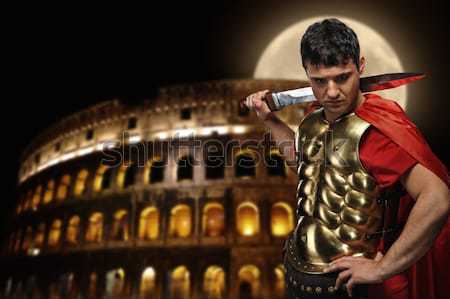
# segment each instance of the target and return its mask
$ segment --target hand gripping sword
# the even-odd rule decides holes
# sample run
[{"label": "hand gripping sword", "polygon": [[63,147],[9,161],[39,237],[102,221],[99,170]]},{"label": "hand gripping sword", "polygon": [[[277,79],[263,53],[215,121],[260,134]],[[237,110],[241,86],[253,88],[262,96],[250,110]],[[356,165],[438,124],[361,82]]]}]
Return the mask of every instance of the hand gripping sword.
[{"label": "hand gripping sword", "polygon": [[[360,88],[361,92],[368,92],[393,88],[419,80],[425,77],[425,75],[421,73],[390,73],[388,74],[384,74],[360,78]],[[264,98],[268,106],[271,111],[278,111],[287,106],[314,101],[316,100],[313,94],[311,86],[302,88],[272,93],[268,93]],[[248,110],[248,108],[245,104],[245,98],[240,103],[242,109]]]}]

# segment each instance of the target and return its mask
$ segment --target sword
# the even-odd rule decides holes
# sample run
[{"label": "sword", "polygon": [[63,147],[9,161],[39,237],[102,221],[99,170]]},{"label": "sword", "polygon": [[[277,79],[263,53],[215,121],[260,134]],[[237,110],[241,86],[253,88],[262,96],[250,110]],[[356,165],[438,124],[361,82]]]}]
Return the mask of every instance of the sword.
[{"label": "sword", "polygon": [[[419,80],[425,77],[425,75],[421,73],[390,73],[388,74],[384,74],[360,78],[360,88],[361,92],[368,92],[393,88]],[[302,88],[272,93],[268,93],[264,98],[268,106],[271,111],[278,111],[287,106],[303,103],[312,102],[316,100],[313,94],[311,86]],[[241,109],[247,111],[248,107],[244,104],[246,99],[242,99],[240,103]]]}]

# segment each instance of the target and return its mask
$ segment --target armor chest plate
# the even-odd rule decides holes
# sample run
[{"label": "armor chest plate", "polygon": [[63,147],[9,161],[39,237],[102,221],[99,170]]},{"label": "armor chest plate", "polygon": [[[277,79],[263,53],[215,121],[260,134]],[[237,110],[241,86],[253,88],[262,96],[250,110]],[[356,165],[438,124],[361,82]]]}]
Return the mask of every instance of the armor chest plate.
[{"label": "armor chest plate", "polygon": [[323,110],[319,109],[306,117],[299,127],[296,137],[296,143],[299,181],[297,191],[297,215],[299,219],[293,238],[295,254],[299,259],[298,263],[303,272],[312,273],[320,273],[329,262],[344,255],[373,257],[378,240],[369,240],[366,236],[379,230],[382,226],[382,219],[383,207],[376,202],[381,192],[374,178],[367,173],[359,159],[359,143],[364,132],[369,128],[370,124],[361,119],[353,113],[345,116],[330,124],[323,118]]}]

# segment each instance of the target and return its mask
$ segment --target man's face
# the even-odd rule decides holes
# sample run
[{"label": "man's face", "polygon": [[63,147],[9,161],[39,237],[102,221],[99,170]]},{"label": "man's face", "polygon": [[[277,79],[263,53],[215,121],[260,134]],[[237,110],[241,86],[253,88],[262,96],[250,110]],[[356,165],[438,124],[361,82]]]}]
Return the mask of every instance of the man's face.
[{"label": "man's face", "polygon": [[351,59],[347,63],[336,66],[328,67],[321,65],[316,67],[308,62],[304,65],[306,65],[307,74],[310,80],[311,86],[315,97],[324,108],[326,117],[328,120],[333,121],[341,115],[353,110],[357,105],[360,96],[359,87],[360,74],[361,74],[364,68],[364,58],[361,58],[359,71],[354,63]]}]

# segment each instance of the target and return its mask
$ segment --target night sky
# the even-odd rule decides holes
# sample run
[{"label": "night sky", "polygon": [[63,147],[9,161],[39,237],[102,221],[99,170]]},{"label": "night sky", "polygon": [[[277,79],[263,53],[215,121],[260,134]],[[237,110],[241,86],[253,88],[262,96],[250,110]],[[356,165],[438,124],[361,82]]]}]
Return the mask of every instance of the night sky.
[{"label": "night sky", "polygon": [[3,57],[6,63],[7,89],[11,91],[8,96],[3,95],[3,127],[6,133],[3,137],[6,163],[0,233],[4,235],[5,224],[16,197],[15,191],[20,154],[26,144],[39,132],[64,116],[98,102],[118,97],[129,104],[153,97],[158,86],[170,84],[229,78],[250,78],[259,56],[271,40],[285,28],[307,17],[324,14],[341,15],[361,21],[382,33],[395,49],[409,71],[425,72],[429,78],[408,89],[422,101],[416,104],[409,102],[407,112],[424,134],[435,152],[446,165],[450,167],[449,142],[450,121],[449,74],[449,9],[447,1],[361,1],[240,1],[206,1],[202,4],[193,1],[142,7],[67,7],[43,6],[22,8],[10,16],[3,45],[7,50]]}]

